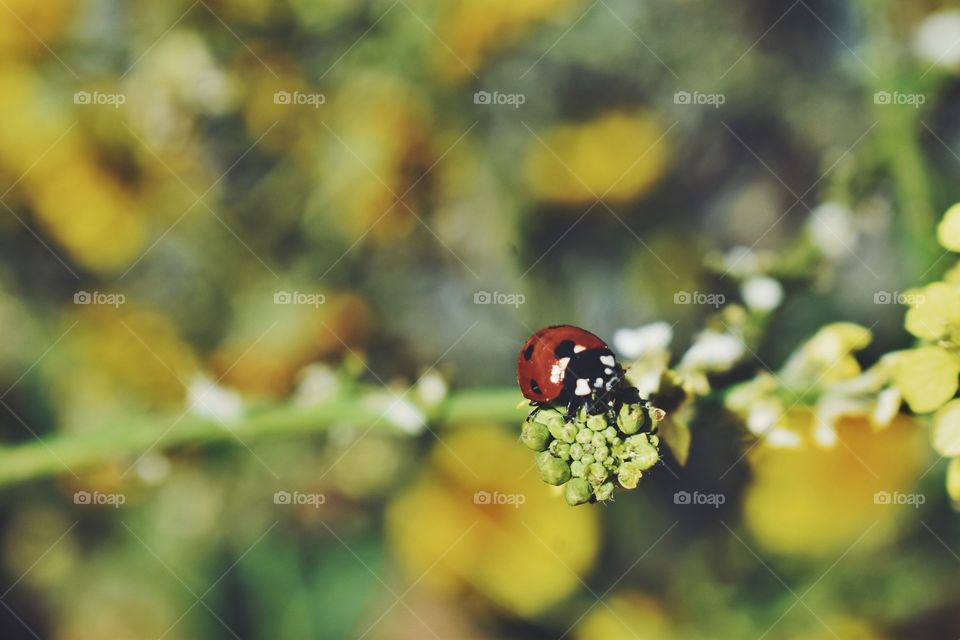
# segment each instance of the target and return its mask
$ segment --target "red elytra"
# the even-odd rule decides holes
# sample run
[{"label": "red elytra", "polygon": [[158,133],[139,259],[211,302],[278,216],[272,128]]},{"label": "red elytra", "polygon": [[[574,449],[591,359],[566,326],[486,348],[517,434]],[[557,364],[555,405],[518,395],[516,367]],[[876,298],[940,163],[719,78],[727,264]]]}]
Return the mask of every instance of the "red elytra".
[{"label": "red elytra", "polygon": [[600,350],[605,354],[609,354],[610,350],[606,343],[595,335],[581,328],[570,325],[557,325],[540,329],[527,339],[520,350],[517,363],[517,378],[522,393],[527,399],[537,402],[552,403],[569,395],[570,386],[567,374],[571,358],[586,351]]}]

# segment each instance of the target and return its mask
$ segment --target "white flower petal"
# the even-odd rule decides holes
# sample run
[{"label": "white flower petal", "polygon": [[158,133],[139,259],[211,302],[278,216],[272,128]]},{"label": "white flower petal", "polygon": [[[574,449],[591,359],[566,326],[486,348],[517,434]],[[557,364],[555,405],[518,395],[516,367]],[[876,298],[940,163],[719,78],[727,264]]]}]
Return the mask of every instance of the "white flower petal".
[{"label": "white flower petal", "polygon": [[239,393],[220,386],[205,376],[197,375],[190,383],[188,391],[188,403],[189,411],[200,417],[212,419],[227,424],[235,422],[242,418],[244,411],[243,400]]},{"label": "white flower petal", "polygon": [[740,339],[729,334],[712,331],[705,331],[698,335],[694,343],[682,358],[681,367],[686,369],[708,371],[721,371],[729,368],[739,360],[745,354],[745,347]]},{"label": "white flower petal", "polygon": [[933,13],[920,23],[914,34],[913,47],[917,55],[929,63],[945,67],[951,67],[960,63],[960,47],[958,43],[960,39],[960,11],[951,10]]},{"label": "white flower petal", "polygon": [[765,276],[756,276],[746,280],[741,289],[741,294],[747,306],[754,310],[762,312],[770,312],[779,306],[783,299],[783,289],[778,280]]},{"label": "white flower petal", "polygon": [[673,336],[672,326],[665,322],[656,322],[633,329],[619,329],[614,332],[613,339],[614,348],[624,359],[631,360],[639,359],[649,354],[665,350],[669,345]]}]

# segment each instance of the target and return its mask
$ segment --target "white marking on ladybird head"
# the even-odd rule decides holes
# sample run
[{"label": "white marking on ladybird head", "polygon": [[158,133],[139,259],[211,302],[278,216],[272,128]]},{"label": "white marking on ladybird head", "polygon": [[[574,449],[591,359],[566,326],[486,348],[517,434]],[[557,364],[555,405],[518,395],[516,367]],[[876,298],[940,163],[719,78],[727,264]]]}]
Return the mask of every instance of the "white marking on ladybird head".
[{"label": "white marking on ladybird head", "polygon": [[582,352],[586,350],[586,347],[582,345],[578,344],[573,347],[573,353],[578,353]]},{"label": "white marking on ladybird head", "polygon": [[570,358],[561,358],[551,367],[550,378],[550,383],[557,384],[562,380],[567,366],[569,362]]},{"label": "white marking on ladybird head", "polygon": [[591,391],[589,383],[586,379],[581,378],[577,380],[577,384],[574,393],[578,396],[587,396],[591,394]]},{"label": "white marking on ladybird head", "polygon": [[609,375],[613,373],[613,371],[611,368],[607,367],[605,368],[604,369],[604,373]]},{"label": "white marking on ladybird head", "polygon": [[615,365],[615,358],[611,355],[602,355],[599,359],[602,364],[612,367]]},{"label": "white marking on ladybird head", "polygon": [[596,378],[594,382],[594,386],[595,388],[599,388],[603,387],[604,382],[603,379],[598,377],[599,378]]}]

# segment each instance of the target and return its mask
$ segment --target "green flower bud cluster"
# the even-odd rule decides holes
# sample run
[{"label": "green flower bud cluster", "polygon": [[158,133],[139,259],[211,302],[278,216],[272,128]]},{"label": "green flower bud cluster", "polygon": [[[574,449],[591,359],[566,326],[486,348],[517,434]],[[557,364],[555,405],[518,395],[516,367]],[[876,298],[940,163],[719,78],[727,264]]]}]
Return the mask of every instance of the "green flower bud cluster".
[{"label": "green flower bud cluster", "polygon": [[659,461],[659,439],[656,433],[657,424],[663,417],[663,411],[644,402],[622,405],[615,419],[608,414],[590,415],[583,408],[569,420],[564,413],[552,407],[543,407],[531,414],[523,424],[520,439],[525,446],[536,452],[536,465],[542,480],[550,485],[563,486],[565,500],[572,506],[592,502],[604,502],[611,499],[617,485],[625,489],[635,489],[644,473]]}]

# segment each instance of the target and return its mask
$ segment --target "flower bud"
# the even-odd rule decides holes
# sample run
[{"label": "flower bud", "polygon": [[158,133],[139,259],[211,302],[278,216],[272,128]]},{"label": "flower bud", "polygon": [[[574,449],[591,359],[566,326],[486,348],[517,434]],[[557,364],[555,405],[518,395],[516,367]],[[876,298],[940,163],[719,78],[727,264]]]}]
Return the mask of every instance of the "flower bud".
[{"label": "flower bud", "polygon": [[666,412],[662,409],[652,406],[647,406],[647,415],[650,421],[651,427],[654,430],[666,416]]},{"label": "flower bud", "polygon": [[618,431],[616,427],[611,426],[604,429],[603,433],[607,442],[612,443],[618,438]]},{"label": "flower bud", "polygon": [[570,506],[576,506],[585,503],[589,501],[592,493],[592,489],[589,483],[583,478],[575,478],[566,483],[564,493],[565,499]]},{"label": "flower bud", "polygon": [[565,422],[562,415],[554,409],[546,408],[541,408],[533,418],[534,422],[541,424],[547,427],[551,434],[556,438],[559,429]]},{"label": "flower bud", "polygon": [[584,467],[583,463],[578,460],[574,460],[570,465],[571,475],[575,477],[582,477],[584,473]]},{"label": "flower bud", "polygon": [[575,443],[570,446],[570,455],[573,460],[579,460],[584,454],[584,452],[581,444]]},{"label": "flower bud", "polygon": [[576,440],[578,443],[585,444],[591,441],[593,436],[593,431],[587,428],[583,428],[576,434]]},{"label": "flower bud", "polygon": [[585,476],[588,481],[595,486],[598,486],[606,481],[608,474],[607,470],[601,463],[595,462],[590,464],[586,471]]},{"label": "flower bud", "polygon": [[539,423],[526,421],[523,425],[520,438],[522,443],[529,448],[535,451],[544,451],[550,443],[551,437],[550,433],[547,427]]},{"label": "flower bud", "polygon": [[608,482],[603,484],[596,489],[595,496],[598,501],[606,501],[611,499],[614,491],[615,486],[613,482]]},{"label": "flower bud", "polygon": [[646,414],[639,404],[624,404],[619,411],[617,423],[621,431],[628,435],[637,433],[645,424]]},{"label": "flower bud", "polygon": [[570,479],[571,475],[569,465],[565,462],[545,451],[538,454],[536,458],[536,462],[541,479],[545,482],[552,485],[560,485]]},{"label": "flower bud", "polygon": [[659,460],[659,454],[657,449],[649,440],[647,434],[638,434],[627,439],[626,444],[630,454],[631,462],[637,465],[639,469],[644,470],[648,469],[655,465]]},{"label": "flower bud", "polygon": [[586,419],[586,424],[589,429],[596,432],[602,431],[608,426],[605,415],[591,415]]},{"label": "flower bud", "polygon": [[557,440],[554,440],[550,442],[548,449],[552,455],[565,461],[570,461],[570,453],[571,445]]},{"label": "flower bud", "polygon": [[624,462],[620,467],[617,478],[621,486],[626,489],[632,489],[636,488],[642,475],[642,471],[639,466],[633,462]]},{"label": "flower bud", "polygon": [[577,431],[577,427],[569,423],[561,426],[559,430],[559,436],[557,439],[567,443],[571,443],[575,442]]},{"label": "flower bud", "polygon": [[595,457],[591,454],[586,453],[581,456],[580,460],[584,465],[588,466],[595,461]]}]

